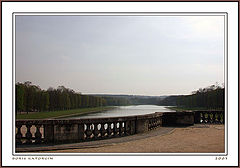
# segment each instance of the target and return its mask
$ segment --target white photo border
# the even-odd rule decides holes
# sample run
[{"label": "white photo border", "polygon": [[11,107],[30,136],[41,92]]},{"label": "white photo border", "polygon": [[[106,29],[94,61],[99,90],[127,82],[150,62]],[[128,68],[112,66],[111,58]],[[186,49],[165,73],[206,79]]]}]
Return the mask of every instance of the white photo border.
[{"label": "white photo border", "polygon": [[[12,155],[12,157],[15,156],[20,156],[24,157],[33,156],[40,156],[38,157],[45,156],[54,156],[54,160],[58,160],[59,162],[63,156],[69,156],[73,157],[77,159],[78,157],[85,158],[88,160],[94,160],[93,157],[95,158],[100,156],[103,157],[107,157],[111,154],[105,154],[101,153],[95,154],[89,154],[87,157],[86,154],[80,155],[79,153],[75,154],[69,154],[69,155],[65,153],[63,155],[61,154],[50,154],[52,155],[45,154],[41,154],[37,153],[32,155],[32,153],[19,154],[19,155],[15,153],[15,143],[15,139],[14,138],[15,134],[13,130],[15,130],[15,113],[11,112],[13,113],[10,116],[8,112],[3,111],[7,109],[4,102],[6,102],[8,109],[11,103],[12,111],[15,111],[14,108],[15,93],[14,95],[15,87],[15,68],[15,41],[14,43],[15,37],[15,31],[10,32],[10,29],[6,29],[10,27],[9,26],[10,24],[13,29],[15,29],[15,24],[14,26],[15,20],[15,16],[20,15],[33,15],[31,14],[38,15],[44,15],[43,11],[41,13],[41,9],[42,11],[44,6],[34,7],[37,12],[33,12],[33,9],[30,7],[34,4],[25,2],[24,7],[20,5],[20,7],[12,5],[13,4],[19,4],[19,2],[12,2],[8,3],[5,3],[4,2],[2,6],[3,8],[2,14],[3,12],[2,19],[2,35],[3,33],[2,40],[3,42],[2,47],[3,51],[2,52],[2,79],[2,86],[3,92],[2,96],[3,98],[7,97],[7,99],[7,100],[2,100],[3,109],[2,111],[2,134],[4,138],[2,139],[2,143],[8,145],[6,146],[10,146],[8,137],[8,142],[4,141],[6,133],[6,131],[3,131],[4,127],[9,133],[9,128],[7,128],[7,130],[5,124],[8,126],[12,124],[11,128],[13,133],[12,134],[11,140],[12,144],[11,143],[12,149],[13,149],[11,155],[8,151],[8,156]],[[230,116],[225,118],[225,141],[226,139],[225,146],[225,153],[209,153],[198,154],[192,153],[183,153],[185,154],[174,153],[168,154],[170,153],[158,154],[160,153],[154,154],[144,153],[139,154],[135,154],[128,156],[126,155],[130,155],[125,153],[123,154],[118,154],[114,155],[128,160],[132,160],[128,158],[135,158],[144,156],[147,157],[142,160],[148,160],[144,162],[146,164],[140,164],[135,166],[140,166],[144,165],[149,166],[160,166],[154,162],[147,164],[149,160],[153,160],[151,158],[149,159],[150,156],[154,158],[158,157],[161,161],[163,157],[165,161],[167,156],[170,163],[163,163],[163,165],[167,166],[169,165],[174,166],[178,165],[185,166],[189,166],[195,165],[193,164],[186,164],[185,162],[178,159],[177,160],[179,161],[175,163],[171,162],[171,158],[186,158],[191,158],[195,157],[194,162],[189,162],[194,163],[196,159],[197,160],[201,163],[197,162],[194,164],[198,165],[208,165],[210,164],[203,164],[203,160],[210,157],[211,158],[210,165],[224,165],[223,163],[226,163],[226,166],[229,159],[224,162],[224,161],[221,162],[217,160],[213,161],[214,160],[216,156],[226,156],[233,155],[231,150],[229,151],[227,147],[229,146],[228,141],[232,142],[232,138],[230,134],[231,139],[229,137],[230,131],[228,135],[228,130],[232,130],[237,123],[238,126],[238,122],[235,121],[233,125],[232,124],[232,118],[239,119],[235,115],[232,117],[232,113]],[[225,24],[225,40],[224,45],[225,47],[224,52],[225,58],[224,56],[225,61],[224,66],[225,70],[224,79],[226,91],[224,91],[228,94],[225,94],[225,110],[226,116],[230,115],[226,112],[228,111],[233,108],[233,109],[237,108],[236,104],[232,105],[234,106],[229,106],[233,103],[228,104],[227,102],[231,102],[227,98],[231,98],[232,101],[232,94],[231,96],[232,90],[228,87],[231,85],[232,87],[232,83],[231,81],[229,85],[228,83],[228,79],[232,80],[232,75],[231,77],[230,72],[235,72],[236,69],[235,64],[239,62],[235,60],[235,56],[237,51],[235,47],[233,50],[230,46],[228,49],[228,45],[229,46],[227,42],[229,40],[228,33],[231,37],[234,33],[236,36],[236,30],[232,32],[230,32],[228,28],[228,24]],[[102,11],[93,12],[94,7],[98,6],[100,2],[95,3],[93,2],[89,2],[84,4],[86,4],[82,6],[87,6],[90,7],[90,12],[86,12],[87,8],[82,9],[82,11],[80,10],[81,13],[77,12],[73,12],[69,13],[69,15],[73,15],[79,14],[86,15],[97,14],[101,14],[105,13],[106,15],[113,14],[119,14],[123,15],[124,13],[126,14],[130,14],[132,15],[134,13],[139,15],[143,14],[144,15],[147,13],[152,14],[173,15],[177,13],[180,14],[188,15],[194,12],[187,12],[182,9],[184,11],[180,12],[165,12],[157,11],[154,5],[158,4],[156,5],[160,8],[157,10],[164,9],[158,5],[162,5],[162,2],[155,2],[157,3],[150,2],[147,4],[153,4],[154,8],[154,11],[151,11],[152,9],[148,7],[148,11],[146,13],[146,9],[142,12],[138,11],[130,12],[122,11],[110,12],[109,10],[114,5],[116,9],[120,10],[124,8],[118,7],[117,7],[116,3],[106,3],[108,4],[106,9]],[[201,15],[206,14],[214,14],[212,13],[219,15],[219,16],[224,15],[225,21],[227,23],[229,23],[227,17],[228,19],[228,13],[232,13],[230,11],[229,12],[230,8],[227,8],[228,10],[223,10],[222,8],[222,4],[219,11],[214,11],[212,12],[208,11],[199,12],[204,9],[200,9],[200,11],[193,13]],[[19,162],[19,160],[13,161],[11,158],[10,160],[15,163],[12,164],[16,166],[16,163],[21,163],[26,166],[31,165],[31,161],[28,160],[24,161],[22,160]],[[132,11],[137,9],[135,3],[127,2],[123,3],[121,1],[121,5],[129,7],[128,4],[131,3],[132,7]],[[44,12],[48,15],[51,14],[51,16],[54,12],[54,15],[58,14],[61,15],[66,15],[68,12],[63,13],[60,8],[60,11],[50,12],[52,13],[46,12]],[[40,2],[47,5],[50,3],[52,4],[50,8],[53,10],[53,4],[54,6],[54,10],[56,10],[56,1],[55,3],[47,2]],[[105,165],[103,166],[107,166],[110,164],[103,162],[99,164],[94,164],[90,166],[100,166]],[[164,5],[169,4],[166,6],[170,7],[174,6],[177,10],[181,9],[179,8],[175,5],[176,6],[173,5],[173,1],[171,4],[167,3],[163,3],[166,4]],[[118,163],[117,166],[126,165],[135,165],[134,163],[128,162],[128,164],[122,163]],[[10,71],[12,73],[11,78],[12,76],[12,80],[8,81],[10,74],[9,76],[9,68],[12,68],[12,71]],[[12,17],[12,24],[8,21],[7,21],[3,19],[10,18],[10,13]],[[48,165],[54,165],[56,164],[52,164],[52,160],[48,161],[50,162],[46,161],[43,165],[47,164]],[[12,37],[12,45],[8,45],[10,44],[8,40],[5,40],[10,37]],[[14,120],[10,124],[9,119],[8,120],[6,119],[10,117]],[[4,7],[4,3],[7,6],[10,4],[10,10],[5,7]],[[235,89],[237,83],[235,84],[236,81],[234,79],[233,83]],[[8,91],[8,93],[12,92],[11,97],[9,93],[6,97],[6,91]],[[6,151],[4,144],[2,150],[6,152]],[[81,166],[86,166],[90,164],[85,163]],[[216,10],[216,3],[214,3],[214,10]],[[232,19],[235,20],[236,18],[231,17],[231,21],[230,23],[232,23]],[[228,65],[230,64],[235,66],[233,66],[233,71],[232,68]],[[145,9],[140,4],[141,10]],[[227,55],[229,55],[231,59],[229,61]],[[238,75],[238,71],[237,74],[234,74],[234,78]],[[237,42],[234,38],[234,42],[238,44],[238,40]],[[236,98],[236,94],[233,94],[233,97]],[[69,11],[71,11],[69,7],[72,5],[68,5]],[[233,140],[236,144],[235,138],[235,135]],[[232,6],[237,6],[230,3],[228,4],[232,4],[228,6],[234,5]],[[230,123],[228,122],[229,118],[231,118]],[[13,33],[12,36],[8,36],[11,34],[9,33]],[[77,4],[81,3],[81,5],[83,4],[81,1]],[[13,102],[8,100],[11,98]],[[210,2],[205,2],[206,5]],[[188,4],[190,3],[184,3],[184,5]],[[10,54],[13,56],[9,58]],[[234,60],[232,63],[232,56]],[[5,161],[2,157],[2,161],[4,161],[5,163]],[[71,2],[70,2],[66,4],[71,4]],[[9,67],[10,65],[10,61],[11,63],[11,67]],[[5,122],[9,122],[7,125]],[[70,164],[71,166],[76,164]],[[75,165],[79,167],[79,164]],[[197,6],[194,5],[196,9]],[[12,49],[9,51],[10,47]],[[227,70],[228,68],[229,66],[229,71]],[[10,88],[11,86],[11,91],[9,90]],[[236,151],[233,152],[234,153],[236,154]],[[56,161],[56,162],[58,166],[58,162]],[[71,7],[74,8],[74,5]],[[5,33],[7,34],[5,36],[4,32]],[[6,48],[3,47],[6,45]],[[5,164],[8,165],[12,165],[10,164]],[[63,10],[66,11],[66,10],[67,9]],[[228,90],[228,88],[229,89],[229,93]],[[7,111],[10,111],[9,109]],[[201,4],[203,3],[202,1]],[[230,126],[227,125],[229,124]],[[115,160],[117,159],[112,159]],[[236,93],[236,89],[235,92]]]}]

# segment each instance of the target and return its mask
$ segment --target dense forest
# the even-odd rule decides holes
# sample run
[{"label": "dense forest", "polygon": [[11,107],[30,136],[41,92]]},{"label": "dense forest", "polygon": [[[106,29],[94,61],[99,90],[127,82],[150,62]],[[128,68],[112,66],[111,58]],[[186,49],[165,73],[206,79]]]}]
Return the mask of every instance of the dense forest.
[{"label": "dense forest", "polygon": [[16,83],[16,112],[34,112],[49,111],[64,110],[82,108],[94,107],[107,106],[118,106],[129,105],[132,103],[124,96],[117,96],[97,95],[84,95],[80,93],[76,93],[74,90],[67,88],[63,86],[59,86],[55,89],[51,87],[47,90],[43,90],[38,86],[32,84],[31,82],[27,81],[28,82],[20,83]]},{"label": "dense forest", "polygon": [[190,95],[184,95],[170,96],[160,101],[159,105],[171,106],[188,107],[192,108],[193,107],[199,107],[209,109],[224,109],[224,88],[217,85],[212,85],[210,86],[202,89],[201,87],[199,90],[195,91]]},{"label": "dense forest", "polygon": [[63,110],[81,108],[93,107],[106,106],[107,104],[106,100],[103,98],[95,96],[83,95],[81,93],[77,93],[75,92],[71,89],[65,88],[64,86],[60,86],[56,89],[52,88],[50,88],[47,90],[43,90],[38,86],[34,85],[30,82],[27,82],[23,83],[17,83],[16,86],[16,111],[19,112],[23,111],[27,112],[48,111]]}]

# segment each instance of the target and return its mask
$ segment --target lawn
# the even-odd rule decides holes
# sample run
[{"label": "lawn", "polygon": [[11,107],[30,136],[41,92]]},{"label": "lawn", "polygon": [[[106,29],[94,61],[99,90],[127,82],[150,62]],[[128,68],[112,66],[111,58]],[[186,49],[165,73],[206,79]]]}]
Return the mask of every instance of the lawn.
[{"label": "lawn", "polygon": [[182,111],[187,111],[202,110],[224,110],[222,109],[211,109],[200,107],[183,107],[174,106],[170,107],[165,107],[171,109],[171,110]]},{"label": "lawn", "polygon": [[114,107],[109,106],[107,107],[102,107],[88,108],[74,109],[68,110],[56,111],[38,112],[31,113],[27,114],[18,114],[16,115],[16,119],[43,119],[58,118],[66,116],[80,115],[88,113],[99,112],[104,110],[108,110],[114,108]]}]

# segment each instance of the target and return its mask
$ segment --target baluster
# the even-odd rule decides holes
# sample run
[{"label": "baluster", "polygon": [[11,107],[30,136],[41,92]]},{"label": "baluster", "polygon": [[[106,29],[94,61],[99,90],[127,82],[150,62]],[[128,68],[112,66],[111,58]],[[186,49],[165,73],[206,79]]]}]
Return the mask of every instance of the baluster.
[{"label": "baluster", "polygon": [[120,126],[120,123],[118,121],[116,124],[116,136],[120,136],[120,128],[119,130]]},{"label": "baluster", "polygon": [[117,122],[114,122],[113,132],[114,130],[114,136],[118,136],[117,133],[118,132],[117,129]]},{"label": "baluster", "polygon": [[159,117],[158,120],[158,127],[162,126],[161,125],[161,117]]},{"label": "baluster", "polygon": [[149,130],[152,130],[152,121],[153,120],[149,119]]},{"label": "baluster", "polygon": [[103,138],[104,136],[104,124],[102,123],[100,123],[101,127],[100,128],[100,132],[101,136],[99,137]]},{"label": "baluster", "polygon": [[90,127],[91,124],[87,123],[89,124],[86,124],[87,128],[86,129],[86,139],[91,139],[92,131]]},{"label": "baluster", "polygon": [[16,138],[16,142],[17,146],[18,144],[22,144],[22,140],[21,142],[22,136],[21,129],[22,125],[18,125],[16,126],[17,128]]},{"label": "baluster", "polygon": [[209,120],[212,125],[213,122],[213,112],[210,112],[209,115]]},{"label": "baluster", "polygon": [[111,123],[111,128],[112,136],[115,136],[115,123],[113,123],[115,122]]},{"label": "baluster", "polygon": [[199,123],[203,123],[203,113],[201,111],[199,114],[199,120],[200,118]]},{"label": "baluster", "polygon": [[215,124],[216,122],[216,113],[215,112],[211,113],[213,114],[212,123]]},{"label": "baluster", "polygon": [[220,119],[220,123],[223,124],[224,122],[224,114],[223,113],[219,113]]},{"label": "baluster", "polygon": [[32,142],[32,134],[30,130],[30,129],[32,125],[26,125],[27,129],[26,137],[27,141],[26,142],[27,144],[31,144]]},{"label": "baluster", "polygon": [[217,124],[218,123],[217,118],[217,114],[218,113],[214,112],[214,123]]},{"label": "baluster", "polygon": [[219,124],[221,124],[221,113],[218,113],[218,116]]},{"label": "baluster", "polygon": [[118,132],[117,127],[117,122],[114,122],[113,133],[114,131],[114,136],[118,136],[117,133]]},{"label": "baluster", "polygon": [[208,123],[212,123],[211,118],[211,112],[206,113],[208,114],[207,121],[208,119]]},{"label": "baluster", "polygon": [[158,122],[156,117],[155,119],[155,128],[159,127],[158,126]]},{"label": "baluster", "polygon": [[111,125],[111,130],[112,136],[115,136],[115,122],[112,122]]},{"label": "baluster", "polygon": [[209,113],[207,111],[205,114],[205,123],[209,123]]},{"label": "baluster", "polygon": [[107,133],[108,131],[108,137],[111,137],[112,136],[111,133],[112,135],[111,124],[110,122],[106,124],[108,124]]},{"label": "baluster", "polygon": [[42,135],[40,131],[40,129],[41,125],[35,125],[36,129],[35,138],[35,143],[39,144],[40,143],[42,142]]},{"label": "baluster", "polygon": [[210,112],[208,110],[205,114],[206,117],[205,118],[206,122],[205,120],[205,123],[210,123],[211,117],[210,116]]},{"label": "baluster", "polygon": [[222,120],[223,118],[222,124],[226,123],[225,122],[225,117],[224,112],[220,113],[222,114]]},{"label": "baluster", "polygon": [[149,120],[148,125],[148,130],[151,130],[151,120],[149,118],[148,122]]},{"label": "baluster", "polygon": [[99,135],[98,137],[99,133],[98,126],[100,124],[95,123],[94,126],[94,139],[99,139]]},{"label": "baluster", "polygon": [[156,125],[156,129],[158,126],[158,118],[155,119]]},{"label": "baluster", "polygon": [[124,137],[126,134],[126,122],[122,122],[122,131],[121,132]]},{"label": "baluster", "polygon": [[104,138],[105,138],[105,134],[106,132],[105,128],[105,124],[103,123],[101,123],[101,137]]},{"label": "baluster", "polygon": [[216,123],[219,124],[220,122],[220,117],[219,113],[216,113]]},{"label": "baluster", "polygon": [[201,113],[203,114],[202,117],[203,123],[206,123],[206,113],[205,112]]},{"label": "baluster", "polygon": [[153,128],[153,119],[150,119],[150,130],[154,129]]},{"label": "baluster", "polygon": [[210,112],[205,113],[207,114],[206,121],[206,123],[210,123],[211,118],[210,117]]},{"label": "baluster", "polygon": [[91,137],[91,138],[95,138],[94,132],[95,128],[94,124],[91,124],[90,127],[91,132],[92,130]]},{"label": "baluster", "polygon": [[151,119],[151,123],[152,127],[151,125],[152,129],[151,127],[152,131],[154,128],[154,119]]}]

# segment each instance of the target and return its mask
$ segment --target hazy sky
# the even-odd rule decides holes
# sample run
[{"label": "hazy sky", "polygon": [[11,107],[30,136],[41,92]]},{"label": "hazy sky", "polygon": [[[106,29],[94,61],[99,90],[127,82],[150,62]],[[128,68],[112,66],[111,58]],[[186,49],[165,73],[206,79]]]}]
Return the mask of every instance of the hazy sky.
[{"label": "hazy sky", "polygon": [[55,88],[61,84],[78,92],[89,93],[126,94],[152,95],[189,94],[194,90],[214,84],[224,82],[224,16],[173,16],[169,17],[165,16],[16,16],[16,82],[30,81],[34,84],[38,85],[43,89],[48,89],[50,86]]}]

